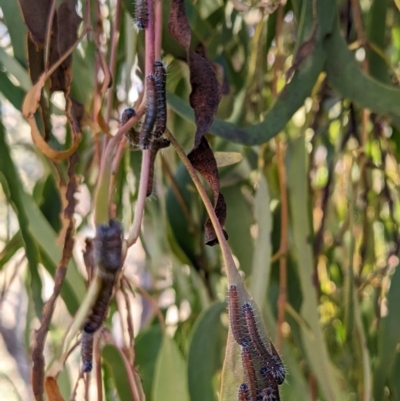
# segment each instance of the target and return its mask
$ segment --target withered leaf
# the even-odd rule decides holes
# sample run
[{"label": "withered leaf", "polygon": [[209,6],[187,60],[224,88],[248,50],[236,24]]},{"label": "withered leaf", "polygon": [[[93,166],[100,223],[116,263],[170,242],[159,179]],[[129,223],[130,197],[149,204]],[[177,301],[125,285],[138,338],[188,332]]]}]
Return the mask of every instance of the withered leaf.
[{"label": "withered leaf", "polygon": [[188,51],[189,51],[191,39],[191,33],[189,24],[188,20],[186,16],[185,9],[184,0],[172,0],[170,12],[168,25],[169,31],[172,37],[182,46]]},{"label": "withered leaf", "polygon": [[[209,183],[213,191],[214,197],[214,208],[218,219],[222,227],[224,226],[226,218],[226,204],[223,196],[220,192],[220,180],[216,161],[213,153],[205,137],[203,137],[200,142],[199,146],[191,151],[188,155],[188,157],[193,166]],[[218,242],[215,231],[209,218],[206,220],[205,227],[205,243],[211,246],[216,245]],[[226,239],[228,238],[227,234],[224,229],[224,234]]]},{"label": "withered leaf", "polygon": [[56,380],[54,377],[50,376],[46,377],[45,385],[46,391],[48,398],[49,401],[65,401],[61,393]]},{"label": "withered leaf", "polygon": [[20,0],[20,3],[24,20],[29,30],[30,35],[33,41],[38,48],[43,48],[45,44],[47,27],[49,13],[51,6],[52,0],[38,0],[34,1],[30,0]]},{"label": "withered leaf", "polygon": [[[58,10],[58,15],[57,19],[58,23],[58,33],[57,37],[58,43],[58,47],[60,54],[64,53],[74,44],[77,39],[77,30],[82,20],[80,16],[77,14],[76,9],[77,0],[64,0],[60,6]],[[67,58],[66,58],[62,64],[63,67],[66,68],[70,67],[72,60],[72,54]]]},{"label": "withered leaf", "polygon": [[192,90],[190,96],[190,104],[194,110],[196,127],[195,142],[194,147],[199,146],[202,137],[208,132],[217,111],[220,99],[220,93],[218,80],[210,62],[201,56],[193,52],[189,52],[189,57],[190,79]]}]

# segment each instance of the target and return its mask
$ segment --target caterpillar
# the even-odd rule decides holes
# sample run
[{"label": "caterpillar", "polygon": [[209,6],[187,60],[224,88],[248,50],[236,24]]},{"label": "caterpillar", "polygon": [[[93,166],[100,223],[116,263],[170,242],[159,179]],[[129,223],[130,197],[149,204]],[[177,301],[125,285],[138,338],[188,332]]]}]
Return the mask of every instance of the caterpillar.
[{"label": "caterpillar", "polygon": [[82,334],[81,341],[81,354],[83,365],[82,369],[84,373],[86,373],[91,372],[93,364],[92,362],[93,356],[93,343],[94,337],[92,333],[86,333],[85,330]]},{"label": "caterpillar", "polygon": [[250,396],[248,386],[246,383],[244,383],[240,385],[238,392],[238,401],[248,401],[250,400]]},{"label": "caterpillar", "polygon": [[138,29],[146,29],[148,25],[148,12],[147,1],[145,0],[136,0],[135,7],[135,22]]},{"label": "caterpillar", "polygon": [[249,401],[257,401],[258,386],[257,385],[257,379],[254,367],[249,348],[247,347],[243,347],[241,352],[243,369],[244,371],[245,381],[248,387],[249,393]]},{"label": "caterpillar", "polygon": [[268,367],[272,356],[268,350],[265,346],[259,334],[258,329],[256,325],[254,314],[250,304],[247,303],[242,306],[244,313],[246,326],[248,331],[252,347],[263,366]]},{"label": "caterpillar", "polygon": [[156,90],[157,115],[156,118],[156,125],[154,133],[154,137],[157,138],[161,137],[165,131],[166,127],[167,112],[166,107],[166,71],[165,67],[161,61],[156,61],[154,64],[154,74]]},{"label": "caterpillar", "polygon": [[116,220],[110,220],[108,225],[98,225],[96,229],[96,236],[93,242],[96,265],[99,270],[98,273],[101,281],[100,288],[95,301],[93,307],[84,324],[82,338],[82,344],[81,353],[83,364],[83,372],[91,372],[92,365],[93,333],[97,331],[101,326],[107,314],[109,302],[111,297],[118,272],[122,266],[122,248],[123,234],[121,225]]},{"label": "caterpillar", "polygon": [[122,262],[122,243],[123,239],[122,234],[122,227],[116,220],[110,220],[108,225],[98,225],[96,229],[96,236],[94,240],[94,245],[96,262],[99,268],[103,269],[105,272],[116,273],[121,268]]},{"label": "caterpillar", "polygon": [[91,312],[88,316],[85,322],[84,326],[83,331],[89,334],[92,334],[100,328],[102,324],[105,319],[108,309],[109,301],[110,301],[116,276],[109,273],[107,274],[103,274],[101,280],[101,284],[99,292]]},{"label": "caterpillar", "polygon": [[146,196],[147,197],[151,196],[153,192],[154,174],[155,165],[155,161],[157,154],[160,149],[168,147],[170,145],[170,141],[164,138],[159,138],[150,143],[150,165],[148,183],[147,187]]},{"label": "caterpillar", "polygon": [[145,119],[142,125],[140,133],[140,147],[142,150],[150,148],[150,144],[156,119],[156,93],[155,80],[154,76],[151,75],[146,78],[146,112]]},{"label": "caterpillar", "polygon": [[243,345],[242,327],[239,306],[237,291],[237,287],[235,285],[231,285],[229,291],[229,313],[230,325],[233,336],[235,340],[239,345]]},{"label": "caterpillar", "polygon": [[272,356],[270,362],[270,367],[273,375],[278,385],[280,385],[284,382],[286,375],[286,370],[280,357],[272,342],[270,340],[270,349],[271,347]]},{"label": "caterpillar", "polygon": [[269,368],[263,367],[260,371],[261,376],[264,380],[266,387],[261,392],[261,400],[264,401],[279,401],[280,399],[278,386]]},{"label": "caterpillar", "polygon": [[[128,132],[124,133],[131,147],[137,147],[139,143],[139,134],[133,127],[131,128],[130,128]],[[123,111],[123,112],[121,116],[121,125],[123,125],[132,117],[136,115],[136,111],[132,108],[128,108]]]}]

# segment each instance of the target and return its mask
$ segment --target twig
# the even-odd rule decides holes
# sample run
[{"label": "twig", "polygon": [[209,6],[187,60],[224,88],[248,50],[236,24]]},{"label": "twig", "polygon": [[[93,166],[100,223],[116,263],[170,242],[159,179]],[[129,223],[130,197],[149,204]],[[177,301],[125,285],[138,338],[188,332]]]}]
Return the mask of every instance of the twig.
[{"label": "twig", "polygon": [[[139,185],[138,197],[135,210],[134,221],[127,239],[127,247],[133,246],[139,236],[144,210],[145,203],[147,195],[147,188],[149,177],[151,158],[150,150],[143,150],[143,154],[141,167],[141,171]],[[148,14],[148,25],[145,31],[145,46],[146,50],[145,65],[145,77],[154,74],[155,50],[154,21],[154,5],[153,0],[147,0]]]},{"label": "twig", "polygon": [[198,176],[196,171],[190,162],[185,153],[170,131],[167,129],[164,134],[170,141],[188,172],[191,177],[202,200],[212,223],[219,243],[221,248],[223,259],[224,261],[229,282],[241,282],[242,279],[238,271],[232,256],[232,253],[226,240],[221,226],[216,215],[212,204]]},{"label": "twig", "polygon": [[50,47],[51,37],[53,22],[55,11],[56,4],[56,0],[53,0],[50,7],[48,19],[47,24],[46,36],[45,49],[44,55],[45,65],[45,71],[48,67],[49,59],[49,53]]},{"label": "twig", "polygon": [[[277,162],[281,200],[281,232],[279,252],[280,253],[279,262],[279,285],[278,308],[277,333],[276,338],[276,348],[281,351],[282,343],[282,325],[285,319],[285,307],[287,296],[287,247],[288,225],[288,211],[287,188],[286,182],[285,155],[285,151],[283,146],[279,137],[275,137]],[[276,32],[275,36],[276,38],[277,50],[276,61],[274,67],[274,77],[272,87],[273,96],[276,98],[278,94],[277,89],[277,83],[279,75],[281,71],[280,58],[282,42],[281,36],[283,17],[283,7],[280,5],[277,12]]]}]

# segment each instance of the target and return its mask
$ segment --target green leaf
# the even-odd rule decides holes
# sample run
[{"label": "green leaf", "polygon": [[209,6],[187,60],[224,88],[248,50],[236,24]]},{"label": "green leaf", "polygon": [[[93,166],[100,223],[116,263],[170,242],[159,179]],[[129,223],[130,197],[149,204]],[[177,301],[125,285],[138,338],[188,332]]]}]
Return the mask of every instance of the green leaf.
[{"label": "green leaf", "polygon": [[250,288],[250,292],[257,304],[259,304],[261,308],[264,304],[268,286],[269,286],[271,267],[270,261],[272,252],[271,241],[272,217],[270,209],[270,198],[267,183],[263,174],[260,174],[260,178],[258,182],[258,189],[255,198],[255,211],[254,209],[255,221],[257,222],[258,232],[254,250],[253,264],[251,272]]},{"label": "green leaf", "polygon": [[400,102],[400,91],[377,81],[363,73],[352,52],[348,49],[347,45],[342,37],[337,25],[335,31],[326,39],[326,50],[329,61],[326,65],[326,70],[328,75],[328,79],[334,88],[340,95],[353,101],[361,107],[369,109],[374,112],[391,116],[391,117],[400,118],[400,112],[397,106]]},{"label": "green leaf", "polygon": [[14,85],[10,80],[6,73],[0,71],[0,91],[4,96],[17,110],[21,110],[23,101],[25,96],[25,92],[19,87]]},{"label": "green leaf", "polygon": [[10,149],[6,142],[4,126],[0,122],[0,174],[3,175],[2,184],[7,186],[4,191],[17,216],[23,240],[25,244],[25,253],[28,261],[30,276],[30,286],[37,316],[40,317],[42,312],[43,302],[41,295],[42,289],[42,283],[38,272],[39,256],[37,246],[34,237],[29,229],[30,224],[29,217],[29,213],[26,209],[24,198],[24,193],[17,172],[10,154]]},{"label": "green leaf", "polygon": [[0,46],[0,64],[5,68],[7,72],[11,74],[17,79],[21,87],[26,93],[32,86],[31,80],[28,73],[26,69],[21,66],[17,59],[10,55]]},{"label": "green leaf", "polygon": [[396,356],[395,350],[400,340],[400,321],[398,311],[398,306],[400,303],[400,269],[397,267],[391,279],[391,286],[387,297],[388,309],[388,314],[384,317],[380,323],[378,333],[378,360],[376,368],[374,372],[374,396],[375,400],[383,399],[384,388],[388,377],[391,373],[391,370],[395,360]]},{"label": "green leaf", "polygon": [[115,385],[120,401],[130,401],[134,399],[132,388],[131,386],[134,385],[132,373],[126,370],[131,368],[126,365],[126,361],[121,354],[121,352],[118,348],[110,344],[106,344],[103,348],[101,353],[104,363],[107,364],[112,375]]},{"label": "green leaf", "polygon": [[139,334],[135,342],[135,365],[138,366],[138,371],[142,379],[142,384],[146,397],[147,401],[153,401],[152,392],[152,386],[155,373],[157,359],[162,343],[163,337],[161,329],[159,326],[153,326],[148,330]]},{"label": "green leaf", "polygon": [[[22,236],[24,241],[33,281],[31,286],[35,300],[36,309],[40,305],[41,295],[41,282],[37,272],[37,267],[40,260],[53,277],[61,256],[61,247],[57,242],[57,235],[54,231],[33,200],[23,189],[18,177],[14,164],[10,156],[10,150],[5,141],[3,126],[0,124],[0,173],[2,174],[7,185],[5,192],[17,215]],[[74,314],[78,308],[86,291],[86,287],[82,276],[78,271],[75,261],[71,260],[69,264],[65,281],[61,291],[61,295],[70,313]],[[40,252],[41,258],[38,257]]]},{"label": "green leaf", "polygon": [[18,1],[0,0],[0,7],[3,14],[4,18],[10,37],[14,55],[19,62],[22,66],[27,66],[26,57],[26,42],[27,28],[23,20],[20,6]]},{"label": "green leaf", "polygon": [[176,344],[172,339],[167,336],[164,336],[163,343],[158,356],[155,373],[153,380],[153,401],[175,401],[179,398],[179,401],[188,401],[190,400],[187,387],[187,365]]},{"label": "green leaf", "polygon": [[224,339],[221,337],[221,333],[225,332],[222,325],[220,317],[221,313],[225,310],[227,304],[219,302],[212,305],[201,314],[192,330],[192,338],[190,344],[188,359],[188,372],[190,401],[201,401],[205,400],[212,401],[217,400],[216,393],[213,383],[213,378],[217,370],[221,365],[223,343]]},{"label": "green leaf", "polygon": [[332,366],[329,357],[319,321],[318,306],[315,289],[312,282],[313,270],[314,265],[311,245],[309,241],[311,232],[308,209],[309,202],[306,161],[308,156],[305,147],[305,139],[302,137],[290,143],[287,154],[288,165],[287,169],[289,197],[294,246],[292,251],[294,256],[297,260],[303,296],[303,301],[301,309],[301,315],[305,322],[311,330],[312,335],[302,327],[302,339],[309,364],[316,378],[324,396],[328,401],[347,400],[346,394],[339,390],[338,382]]},{"label": "green leaf", "polygon": [[250,274],[253,258],[253,249],[254,247],[250,232],[251,226],[254,222],[250,205],[241,191],[241,184],[222,189],[222,192],[226,200],[227,208],[227,217],[225,227],[229,235],[229,243],[232,251],[238,259],[240,264],[240,269],[244,271],[246,274]]}]

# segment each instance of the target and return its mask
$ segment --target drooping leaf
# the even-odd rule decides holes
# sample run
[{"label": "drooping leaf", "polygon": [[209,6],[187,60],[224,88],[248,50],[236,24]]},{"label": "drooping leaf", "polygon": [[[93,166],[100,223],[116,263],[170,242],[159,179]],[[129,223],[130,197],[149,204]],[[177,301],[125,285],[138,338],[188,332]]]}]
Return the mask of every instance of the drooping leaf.
[{"label": "drooping leaf", "polygon": [[153,401],[175,401],[178,397],[180,401],[188,401],[190,400],[187,387],[187,365],[175,342],[167,336],[164,336],[162,345],[158,357],[153,382],[153,388],[152,392],[153,396]]},{"label": "drooping leaf", "polygon": [[216,392],[213,385],[213,378],[220,364],[221,358],[221,348],[223,344],[221,340],[222,326],[220,316],[225,308],[225,303],[220,302],[212,305],[199,316],[197,323],[193,328],[193,332],[189,350],[188,361],[188,380],[190,397],[191,401],[201,401],[206,399],[210,401],[216,400]]}]

